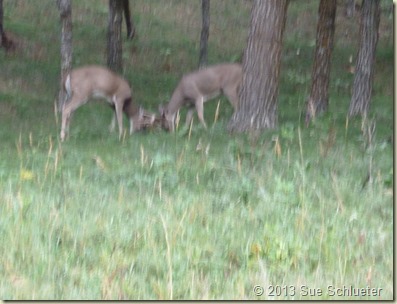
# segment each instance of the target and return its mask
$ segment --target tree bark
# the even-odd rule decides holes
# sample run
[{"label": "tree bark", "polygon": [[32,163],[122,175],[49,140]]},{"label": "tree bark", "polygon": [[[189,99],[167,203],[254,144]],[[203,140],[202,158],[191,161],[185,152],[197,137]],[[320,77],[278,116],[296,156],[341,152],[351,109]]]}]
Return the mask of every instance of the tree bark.
[{"label": "tree bark", "polygon": [[108,32],[107,55],[107,64],[110,69],[118,73],[122,73],[122,49],[121,30],[122,22],[123,4],[123,0],[109,0],[109,9]]},{"label": "tree bark", "polygon": [[133,22],[131,18],[129,3],[129,0],[123,0],[123,8],[126,25],[127,31],[127,39],[133,40],[132,39],[134,38],[135,34],[135,27]]},{"label": "tree bark", "polygon": [[372,91],[375,60],[375,53],[379,36],[378,32],[380,19],[380,0],[363,0],[361,12],[360,33],[360,44],[357,57],[354,80],[353,84],[352,97],[349,109],[349,116],[360,115],[365,116],[368,112],[370,104]]},{"label": "tree bark", "polygon": [[3,0],[0,0],[0,48],[3,47],[7,51],[13,50],[15,48],[15,44],[14,43],[11,39],[8,38],[4,30],[3,23],[3,14],[4,16],[3,9]]},{"label": "tree bark", "polygon": [[321,0],[319,6],[317,30],[316,45],[313,67],[312,76],[311,92],[307,103],[306,114],[306,126],[317,115],[328,110],[328,102],[329,94],[328,94],[331,65],[331,57],[332,53],[335,28],[335,21],[337,2],[336,0]]},{"label": "tree bark", "polygon": [[208,41],[209,37],[210,17],[210,0],[202,0],[202,26],[200,42],[199,66],[199,68],[201,68],[206,65],[207,65],[208,61]]},{"label": "tree bark", "polygon": [[2,47],[4,46],[4,42],[6,38],[6,37],[3,26],[3,14],[4,16],[3,9],[3,0],[0,0],[0,47]]},{"label": "tree bark", "polygon": [[251,12],[251,23],[247,46],[244,52],[243,61],[243,75],[241,89],[239,95],[240,102],[238,108],[232,117],[229,123],[228,128],[230,132],[235,132],[258,131],[263,129],[276,127],[278,122],[277,111],[277,106],[280,68],[281,62],[282,42],[285,25],[288,0],[254,0]]},{"label": "tree bark", "polygon": [[72,17],[71,0],[57,0],[57,3],[60,15],[61,25],[61,67],[60,88],[58,102],[58,110],[61,111],[66,100],[66,94],[65,89],[63,84],[71,70],[72,60]]}]

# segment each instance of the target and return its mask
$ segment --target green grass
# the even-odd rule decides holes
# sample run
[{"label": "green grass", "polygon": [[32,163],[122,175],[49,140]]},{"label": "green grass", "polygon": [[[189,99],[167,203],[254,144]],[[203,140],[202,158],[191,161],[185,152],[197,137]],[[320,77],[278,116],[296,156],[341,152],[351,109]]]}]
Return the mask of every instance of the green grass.
[{"label": "green grass", "polygon": [[[205,131],[195,119],[191,134],[181,127],[175,134],[155,131],[126,136],[121,142],[107,129],[112,113],[105,104],[93,103],[77,109],[72,121],[69,141],[59,143],[59,125],[54,114],[53,103],[57,95],[59,63],[58,14],[52,1],[42,0],[39,7],[32,1],[5,1],[5,27],[17,40],[20,46],[15,54],[0,54],[0,299],[337,299],[357,299],[349,296],[333,298],[327,295],[328,287],[383,288],[380,297],[364,297],[360,299],[384,300],[393,298],[393,167],[391,137],[393,133],[392,74],[393,51],[391,34],[386,30],[393,20],[382,18],[372,107],[367,122],[359,118],[346,120],[353,76],[346,72],[349,56],[357,51],[350,46],[352,38],[356,39],[355,21],[344,19],[339,9],[330,91],[330,112],[316,119],[308,129],[303,126],[303,114],[310,87],[311,61],[314,49],[317,5],[310,2],[306,5],[290,4],[285,40],[279,102],[279,127],[256,136],[248,135],[230,136],[225,128],[233,110],[222,97],[219,121],[213,122],[217,101],[207,104],[205,114],[209,130]],[[134,2],[132,9],[138,37],[132,42],[124,42],[124,75],[132,84],[136,101],[149,110],[156,111],[158,104],[169,98],[181,75],[197,66],[200,19],[200,2],[152,0]],[[239,57],[244,47],[249,21],[249,6],[246,1],[211,1],[210,63],[230,61]],[[74,66],[105,62],[107,1],[79,1],[73,3],[74,33]],[[295,295],[270,296],[268,285],[295,288]],[[303,296],[301,286],[322,289],[322,296]],[[261,285],[267,291],[259,298],[253,291],[254,285]],[[376,126],[372,138],[365,134],[372,123]],[[162,68],[167,59],[172,64],[169,73]],[[346,38],[342,26],[350,28],[352,37]]]}]

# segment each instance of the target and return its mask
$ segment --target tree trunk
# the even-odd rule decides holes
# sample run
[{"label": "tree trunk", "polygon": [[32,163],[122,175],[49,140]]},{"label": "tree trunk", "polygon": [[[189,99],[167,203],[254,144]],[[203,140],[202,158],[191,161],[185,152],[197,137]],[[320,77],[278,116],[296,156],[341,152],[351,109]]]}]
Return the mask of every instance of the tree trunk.
[{"label": "tree trunk", "polygon": [[208,61],[208,40],[209,36],[210,18],[210,0],[202,0],[202,26],[200,42],[199,66],[199,68],[201,68],[206,65],[207,65]]},{"label": "tree trunk", "polygon": [[57,3],[60,15],[62,29],[61,30],[61,67],[60,88],[58,102],[58,110],[61,111],[66,100],[66,94],[65,89],[63,84],[71,70],[72,60],[72,31],[71,0],[57,0]]},{"label": "tree trunk", "polygon": [[15,45],[13,41],[7,37],[7,36],[4,30],[3,23],[3,14],[4,16],[3,9],[3,0],[0,0],[0,48],[3,47],[4,47],[6,51],[9,51],[14,49],[15,47]]},{"label": "tree trunk", "polygon": [[122,49],[121,30],[122,22],[123,4],[123,0],[109,0],[108,40],[107,49],[107,64],[110,69],[118,73],[122,73]]},{"label": "tree trunk", "polygon": [[335,28],[335,21],[337,2],[336,0],[321,0],[319,7],[319,17],[317,27],[316,47],[312,75],[312,80],[311,91],[306,110],[306,125],[318,114],[325,112],[328,108],[328,99],[329,95],[328,93],[331,64],[331,56],[333,48],[333,43]]},{"label": "tree trunk", "polygon": [[3,26],[3,0],[0,0],[0,47],[2,47],[4,46],[4,42],[6,38]]},{"label": "tree trunk", "polygon": [[123,0],[123,8],[125,19],[127,31],[127,39],[133,40],[132,39],[134,38],[135,34],[135,27],[133,22],[131,18],[129,3],[129,0]]},{"label": "tree trunk", "polygon": [[251,12],[251,23],[247,46],[244,52],[243,61],[243,76],[241,88],[239,95],[240,102],[238,108],[231,118],[228,127],[229,131],[234,132],[257,131],[268,128],[272,128],[276,127],[278,122],[277,111],[277,105],[280,67],[281,61],[282,42],[285,25],[288,0],[254,0]]},{"label": "tree trunk", "polygon": [[349,109],[349,116],[353,116],[359,114],[365,116],[369,109],[372,91],[375,60],[375,53],[378,40],[378,31],[380,19],[380,0],[363,0],[361,12],[360,33],[360,44],[356,64],[354,80],[353,84],[352,97]]}]

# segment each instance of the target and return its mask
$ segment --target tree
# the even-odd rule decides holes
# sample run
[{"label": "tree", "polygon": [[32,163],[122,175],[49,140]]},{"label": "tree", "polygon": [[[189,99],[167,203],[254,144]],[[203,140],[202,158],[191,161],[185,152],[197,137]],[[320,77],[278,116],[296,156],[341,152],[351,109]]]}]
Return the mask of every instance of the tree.
[{"label": "tree", "polygon": [[72,14],[71,4],[71,0],[57,0],[58,9],[60,14],[61,24],[61,67],[60,88],[58,102],[58,110],[61,111],[66,100],[66,94],[65,89],[63,84],[67,75],[71,72],[72,58],[72,19],[71,12]]},{"label": "tree", "polygon": [[6,36],[3,27],[3,0],[0,0],[0,47],[3,47],[4,45],[4,41],[6,40]]},{"label": "tree", "polygon": [[356,63],[355,74],[353,83],[352,96],[348,115],[352,116],[360,114],[364,116],[368,113],[371,98],[374,72],[375,57],[375,53],[378,40],[378,31],[380,19],[380,0],[363,0],[361,11],[360,32],[360,43]]},{"label": "tree", "polygon": [[228,126],[229,131],[234,132],[256,131],[267,128],[275,128],[278,122],[277,113],[277,106],[279,79],[283,34],[285,25],[288,0],[254,0],[251,12],[251,23],[247,46],[244,52],[243,59],[243,76],[242,83],[239,95],[240,102],[237,111],[234,113]]},{"label": "tree", "polygon": [[203,66],[207,65],[208,49],[209,28],[210,24],[210,0],[202,0],[202,26],[200,42],[199,66],[199,68],[203,67]]},{"label": "tree", "polygon": [[333,48],[333,43],[335,28],[335,20],[337,1],[335,0],[321,0],[319,6],[319,17],[317,27],[316,45],[312,75],[311,93],[307,103],[306,116],[306,125],[308,125],[311,119],[315,117],[316,115],[326,111],[328,108],[328,93],[331,64],[331,56]]},{"label": "tree", "polygon": [[131,18],[130,10],[129,5],[129,0],[123,0],[123,8],[126,25],[127,31],[127,39],[133,39],[135,35],[135,27],[133,22]]},{"label": "tree", "polygon": [[3,9],[3,0],[0,0],[0,48],[3,47],[7,50],[5,51],[7,51],[14,48],[15,47],[13,41],[7,37],[3,27],[3,14],[4,16]]},{"label": "tree", "polygon": [[121,28],[122,24],[123,4],[123,0],[109,0],[109,8],[108,31],[107,54],[107,64],[110,69],[118,73],[122,73],[122,51]]}]

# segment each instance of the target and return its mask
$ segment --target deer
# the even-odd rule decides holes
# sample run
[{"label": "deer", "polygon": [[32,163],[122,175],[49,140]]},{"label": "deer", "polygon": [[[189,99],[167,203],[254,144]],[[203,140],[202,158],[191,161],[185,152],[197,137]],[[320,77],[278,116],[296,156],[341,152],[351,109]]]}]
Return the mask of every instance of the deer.
[{"label": "deer", "polygon": [[[71,116],[76,109],[85,104],[92,99],[97,98],[105,98],[114,109],[114,115],[110,129],[114,129],[116,119],[118,123],[119,137],[120,140],[123,133],[123,120],[122,113],[124,112],[129,120],[130,124],[130,134],[142,127],[144,117],[146,114],[146,124],[150,124],[150,119],[148,120],[148,113],[134,103],[132,99],[132,91],[127,81],[108,69],[100,66],[93,65],[91,66],[85,66],[72,70],[67,76],[64,82],[64,86],[66,93],[66,98],[62,110],[62,123],[60,137],[63,142],[68,134]],[[152,120],[155,120],[154,113]]]},{"label": "deer", "polygon": [[[127,100],[123,107],[123,111],[129,121],[130,128],[129,133],[131,136],[135,131],[145,130],[149,128],[156,127],[160,125],[161,119],[153,113],[145,110],[140,106],[139,106],[130,100]],[[111,122],[109,129],[112,133],[114,131],[116,123],[117,117],[115,110],[115,106],[111,105],[114,111],[114,115]]]},{"label": "deer", "polygon": [[184,75],[175,89],[169,102],[165,105],[159,105],[159,111],[163,120],[162,124],[163,128],[172,132],[175,130],[175,117],[178,110],[183,106],[188,106],[188,111],[186,117],[186,126],[190,125],[195,109],[202,125],[207,129],[207,126],[204,119],[204,103],[222,94],[226,96],[236,112],[239,102],[238,93],[242,79],[242,66],[239,64],[229,64],[225,63],[207,67]]}]

